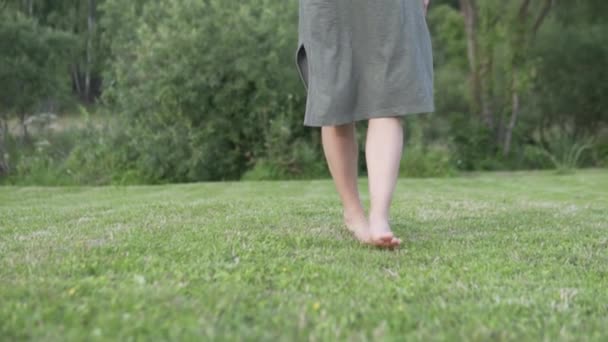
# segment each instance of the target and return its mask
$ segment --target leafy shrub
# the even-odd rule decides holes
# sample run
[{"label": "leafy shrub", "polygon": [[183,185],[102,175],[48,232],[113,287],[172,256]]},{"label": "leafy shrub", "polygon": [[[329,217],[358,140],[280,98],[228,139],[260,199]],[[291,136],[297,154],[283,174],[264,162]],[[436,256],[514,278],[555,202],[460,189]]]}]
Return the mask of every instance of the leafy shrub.
[{"label": "leafy shrub", "polygon": [[33,149],[20,149],[21,154],[16,158],[16,162],[14,166],[14,172],[12,172],[7,181],[9,183],[17,183],[21,185],[57,185],[69,183],[69,179],[63,171],[61,167],[61,160],[55,155],[52,144],[47,139],[40,139],[34,143]]},{"label": "leafy shrub", "polygon": [[608,127],[604,127],[604,129],[599,132],[596,139],[596,143],[592,149],[591,153],[593,160],[593,164],[601,167],[608,168]]},{"label": "leafy shrub", "polygon": [[453,165],[448,147],[441,145],[433,144],[435,145],[424,146],[416,144],[412,146],[406,146],[404,152],[400,167],[400,176],[407,177],[446,177],[456,175],[456,170]]},{"label": "leafy shrub", "polygon": [[7,155],[10,169],[7,177],[3,179],[3,183],[12,184],[35,185],[51,185],[69,183],[68,175],[62,170],[62,163],[68,153],[69,147],[73,145],[73,138],[67,134],[55,134],[50,128],[58,117],[52,113],[42,113],[37,115],[32,115],[25,122],[29,130],[33,130],[36,135],[28,135],[28,140],[21,136],[9,134],[4,138],[7,145]]},{"label": "leafy shrub", "polygon": [[483,170],[487,171],[505,169],[504,162],[500,155],[499,148],[491,131],[481,123],[472,119],[469,115],[457,113],[452,114],[449,134],[450,140],[449,144],[452,148],[455,165],[459,170],[469,171],[476,170]]},{"label": "leafy shrub", "polygon": [[110,86],[104,94],[104,100],[125,119],[133,155],[133,165],[148,181],[193,181],[239,179],[242,174],[253,167],[277,170],[263,174],[279,177],[300,176],[309,171],[315,173],[316,169],[310,166],[312,158],[305,144],[313,144],[310,139],[312,131],[302,126],[305,91],[295,71],[294,56],[297,39],[297,6],[292,3],[264,0],[255,3],[218,0],[205,1],[181,0],[134,2],[107,0],[102,9],[112,15],[102,24],[110,30],[112,63],[106,77]]},{"label": "leafy shrub", "polygon": [[330,176],[327,169],[324,155],[322,153],[321,147],[306,141],[301,138],[297,138],[293,131],[294,125],[286,116],[281,116],[272,119],[264,140],[266,156],[254,161],[254,167],[243,175],[242,180],[295,179],[325,177]]},{"label": "leafy shrub", "polygon": [[412,120],[405,118],[404,123],[405,133],[405,138],[402,158],[400,162],[400,176],[409,177],[436,177],[453,176],[456,172],[449,147],[445,144],[433,143],[428,142],[425,136],[429,129],[428,125],[434,123],[431,117],[425,118],[417,118],[417,120]]},{"label": "leafy shrub", "polygon": [[575,169],[581,166],[580,163],[583,153],[593,148],[595,143],[594,138],[590,136],[584,136],[578,139],[572,134],[565,132],[556,127],[547,131],[545,146],[528,145],[528,150],[536,154],[541,155],[551,162],[553,166],[558,173],[570,173]]},{"label": "leafy shrub", "polygon": [[84,185],[124,184],[143,183],[145,178],[134,170],[130,156],[133,155],[127,134],[118,120],[106,119],[101,125],[97,125],[92,122],[88,113],[84,112],[84,128],[73,128],[68,131],[74,137],[75,142],[69,153],[64,166],[66,171],[71,177],[72,183]]}]

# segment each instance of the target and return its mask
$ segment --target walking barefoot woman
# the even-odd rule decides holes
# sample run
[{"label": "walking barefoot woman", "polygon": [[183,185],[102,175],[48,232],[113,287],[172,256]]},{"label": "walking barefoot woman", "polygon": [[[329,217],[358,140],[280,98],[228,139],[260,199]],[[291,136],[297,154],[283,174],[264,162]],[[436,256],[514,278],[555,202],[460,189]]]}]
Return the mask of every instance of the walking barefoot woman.
[{"label": "walking barefoot woman", "polygon": [[[329,169],[343,205],[344,224],[361,242],[384,247],[395,247],[402,241],[394,235],[389,224],[389,210],[397,180],[403,147],[403,128],[402,117],[407,114],[434,112],[433,87],[433,71],[431,41],[425,17],[429,0],[299,0],[298,46],[296,53],[296,66],[307,93],[307,99],[304,126],[321,127],[322,145]],[[358,148],[355,133],[355,121],[368,120],[365,150],[371,204],[368,218],[360,200],[357,185]]]}]

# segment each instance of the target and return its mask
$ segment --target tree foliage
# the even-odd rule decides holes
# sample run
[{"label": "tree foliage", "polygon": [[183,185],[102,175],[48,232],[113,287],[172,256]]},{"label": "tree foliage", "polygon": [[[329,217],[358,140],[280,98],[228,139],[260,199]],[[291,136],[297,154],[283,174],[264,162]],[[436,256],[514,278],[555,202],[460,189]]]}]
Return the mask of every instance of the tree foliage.
[{"label": "tree foliage", "polygon": [[109,85],[104,99],[126,118],[133,132],[133,146],[143,169],[155,170],[154,179],[192,180],[209,179],[236,179],[259,158],[277,157],[276,164],[295,173],[304,172],[304,161],[292,159],[293,151],[286,150],[284,155],[269,156],[273,147],[263,144],[277,135],[272,130],[285,130],[290,133],[271,143],[284,147],[297,146],[308,136],[300,121],[304,92],[299,80],[294,76],[293,55],[295,44],[295,25],[289,25],[297,20],[292,4],[265,0],[254,4],[221,0],[200,1],[178,0],[159,2],[126,2],[108,0],[103,7],[103,13],[112,13],[103,24],[109,27],[111,62],[106,78]]},{"label": "tree foliage", "polygon": [[69,92],[69,85],[64,76],[67,70],[66,60],[70,54],[70,47],[74,38],[69,34],[40,25],[33,19],[18,11],[6,10],[0,13],[0,75],[0,79],[3,89],[0,93],[0,176],[8,172],[9,167],[5,158],[6,150],[5,146],[8,133],[7,121],[12,117],[17,117],[21,122],[23,138],[28,139],[27,125],[25,123],[28,114],[32,113],[40,102],[51,97],[63,97]]},{"label": "tree foliage", "polygon": [[[294,68],[297,33],[297,1],[180,0],[0,0],[0,74],[4,91],[0,95],[0,176],[12,170],[34,170],[36,165],[60,165],[63,171],[91,173],[77,178],[86,181],[104,174],[103,179],[139,179],[144,182],[310,177],[328,176],[321,148],[320,131],[302,126],[306,92]],[[549,167],[577,146],[590,146],[566,164],[607,165],[608,156],[606,62],[608,58],[608,27],[604,19],[608,2],[601,0],[573,1],[541,0],[433,0],[427,20],[432,33],[436,81],[436,115],[419,117],[412,129],[425,133],[410,138],[417,156],[407,159],[412,170],[429,170],[450,163],[463,170]],[[26,138],[29,117],[50,108],[60,113],[71,100],[95,106],[96,112],[107,113],[113,127],[96,131],[93,127],[73,136],[74,143],[63,152],[51,154],[65,157],[65,161],[37,163],[52,155],[28,157],[36,142],[25,142],[9,151],[6,144],[8,119],[18,118]],[[8,165],[9,153],[23,155],[24,168]],[[424,146],[436,146],[441,158],[430,158]],[[359,170],[365,173],[363,158]]]}]

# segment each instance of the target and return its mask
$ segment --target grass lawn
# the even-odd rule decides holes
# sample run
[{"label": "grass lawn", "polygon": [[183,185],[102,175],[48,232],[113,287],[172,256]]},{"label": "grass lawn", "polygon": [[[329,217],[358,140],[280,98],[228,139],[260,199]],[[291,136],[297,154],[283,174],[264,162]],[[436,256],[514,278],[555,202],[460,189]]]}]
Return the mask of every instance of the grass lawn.
[{"label": "grass lawn", "polygon": [[[608,170],[594,169],[560,176],[547,171],[479,174],[447,179],[399,179],[391,211],[393,228],[404,241],[402,249],[391,252],[363,246],[353,240],[342,225],[340,204],[332,180],[210,183],[117,187],[0,187],[0,340],[113,340],[329,340],[487,340],[608,341]],[[366,178],[360,179],[360,190],[367,209],[369,202]]]}]

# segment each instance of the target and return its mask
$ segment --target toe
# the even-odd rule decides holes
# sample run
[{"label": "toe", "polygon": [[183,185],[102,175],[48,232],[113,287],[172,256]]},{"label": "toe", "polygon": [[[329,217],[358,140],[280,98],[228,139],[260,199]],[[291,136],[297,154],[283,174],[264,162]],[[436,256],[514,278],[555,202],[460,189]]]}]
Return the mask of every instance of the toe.
[{"label": "toe", "polygon": [[390,247],[393,245],[393,241],[394,237],[391,235],[382,235],[384,236],[374,237],[371,240],[372,244],[379,247]]},{"label": "toe", "polygon": [[394,240],[394,237],[391,235],[387,235],[385,236],[381,236],[379,240],[383,242],[390,243]]},{"label": "toe", "polygon": [[372,244],[378,247],[386,248],[390,248],[390,249],[394,248],[399,247],[402,241],[398,238],[391,234],[387,234],[389,235],[384,235],[377,237],[372,238],[371,241]]},{"label": "toe", "polygon": [[401,240],[395,237],[391,239],[390,242],[387,242],[387,245],[392,248],[400,246]]}]

